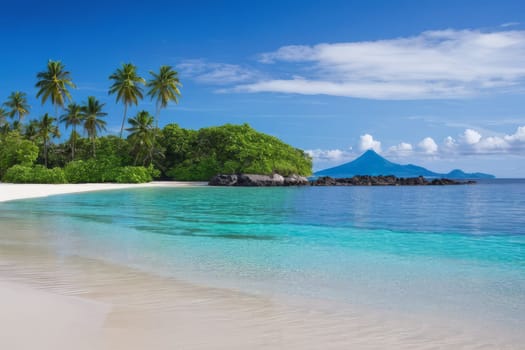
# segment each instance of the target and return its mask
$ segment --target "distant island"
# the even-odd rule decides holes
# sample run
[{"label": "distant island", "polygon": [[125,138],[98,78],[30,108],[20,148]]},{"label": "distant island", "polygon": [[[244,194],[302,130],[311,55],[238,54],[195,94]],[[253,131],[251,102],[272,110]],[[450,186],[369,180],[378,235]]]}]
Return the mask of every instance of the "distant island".
[{"label": "distant island", "polygon": [[459,169],[456,169],[446,174],[438,173],[431,171],[423,167],[411,164],[403,165],[391,162],[381,156],[372,150],[368,150],[355,160],[338,166],[322,170],[314,173],[314,177],[319,177],[328,176],[334,178],[350,178],[357,175],[367,175],[371,176],[388,175],[392,175],[399,178],[409,178],[422,176],[426,178],[468,179],[484,179],[495,178],[494,175],[482,173],[466,173]]}]

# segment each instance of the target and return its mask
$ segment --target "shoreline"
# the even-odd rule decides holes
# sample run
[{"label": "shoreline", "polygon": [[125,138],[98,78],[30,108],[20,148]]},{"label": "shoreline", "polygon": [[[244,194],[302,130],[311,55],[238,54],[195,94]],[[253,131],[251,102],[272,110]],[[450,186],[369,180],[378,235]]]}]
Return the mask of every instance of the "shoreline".
[{"label": "shoreline", "polygon": [[[514,349],[521,339],[494,332],[483,332],[481,328],[431,317],[415,318],[406,315],[352,307],[326,308],[327,301],[312,299],[288,299],[273,295],[255,295],[236,290],[213,287],[157,275],[130,267],[81,256],[60,256],[40,245],[15,244],[11,241],[0,243],[0,326],[10,337],[0,337],[0,348],[65,350],[70,348],[85,349],[143,349],[152,347],[159,350],[176,348],[201,349],[271,349],[276,348],[299,349],[372,349],[383,348],[398,349],[455,348],[470,349],[485,348]],[[35,230],[29,237],[32,243],[38,236]],[[28,329],[36,330],[30,338],[26,334]]]},{"label": "shoreline", "polygon": [[206,182],[157,181],[156,181],[153,182],[140,184],[97,183],[75,184],[22,184],[0,183],[0,203],[10,201],[24,199],[40,198],[57,195],[80,193],[88,192],[123,189],[136,188],[174,187],[194,187],[207,186]]}]

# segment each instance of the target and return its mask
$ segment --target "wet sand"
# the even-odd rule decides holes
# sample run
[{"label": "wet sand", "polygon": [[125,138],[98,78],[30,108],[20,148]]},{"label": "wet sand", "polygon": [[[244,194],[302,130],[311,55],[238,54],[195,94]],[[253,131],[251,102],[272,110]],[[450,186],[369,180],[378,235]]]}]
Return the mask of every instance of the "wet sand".
[{"label": "wet sand", "polygon": [[127,267],[89,258],[59,254],[29,225],[10,223],[0,229],[0,349],[127,349],[351,349],[519,349],[523,344],[524,336],[506,334],[498,330],[476,328],[475,325],[460,324],[432,317],[423,319],[402,314],[391,314],[340,305],[330,305],[324,300],[288,300],[280,296],[248,294],[233,290],[210,287],[155,275]]}]

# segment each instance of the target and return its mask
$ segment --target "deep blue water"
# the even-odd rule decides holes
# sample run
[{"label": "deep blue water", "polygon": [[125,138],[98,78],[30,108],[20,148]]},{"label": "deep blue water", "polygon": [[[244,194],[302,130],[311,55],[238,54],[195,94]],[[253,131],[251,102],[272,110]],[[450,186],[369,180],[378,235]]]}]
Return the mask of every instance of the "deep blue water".
[{"label": "deep blue water", "polygon": [[[525,321],[525,180],[497,180],[466,186],[424,187],[205,188],[153,188],[57,196],[39,199],[0,203],[0,219],[29,223],[48,237],[49,245],[58,254],[86,256],[106,260],[197,283],[232,288],[267,295],[303,296],[367,307],[412,313],[442,313],[445,317],[491,322],[510,327],[520,327]],[[0,238],[8,238],[17,232],[3,232],[0,227]]]}]

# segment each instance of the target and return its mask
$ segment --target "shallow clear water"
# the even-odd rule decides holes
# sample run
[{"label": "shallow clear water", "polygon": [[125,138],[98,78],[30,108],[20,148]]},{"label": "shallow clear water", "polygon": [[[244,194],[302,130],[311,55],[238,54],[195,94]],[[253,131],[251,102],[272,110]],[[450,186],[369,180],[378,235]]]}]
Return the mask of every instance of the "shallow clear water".
[{"label": "shallow clear water", "polygon": [[[525,180],[505,181],[500,180],[468,186],[420,187],[219,188],[152,188],[58,196],[39,199],[0,203],[0,221],[22,221],[40,231],[48,247],[57,254],[93,257],[197,283],[238,289],[266,295],[301,296],[372,308],[418,314],[440,314],[447,318],[472,320],[518,329],[525,321]],[[13,238],[18,233],[0,228],[0,242]]]}]

